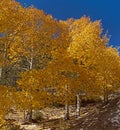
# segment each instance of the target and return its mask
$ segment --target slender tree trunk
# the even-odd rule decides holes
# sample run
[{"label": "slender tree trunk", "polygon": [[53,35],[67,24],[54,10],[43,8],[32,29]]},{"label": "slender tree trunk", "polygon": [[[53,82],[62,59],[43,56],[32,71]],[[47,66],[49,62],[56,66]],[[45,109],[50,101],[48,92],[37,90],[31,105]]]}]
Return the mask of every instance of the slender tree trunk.
[{"label": "slender tree trunk", "polygon": [[34,50],[33,52],[33,47],[31,48],[31,52],[30,63],[29,61],[30,65],[30,70],[34,69],[33,68],[33,56]]},{"label": "slender tree trunk", "polygon": [[108,102],[108,98],[106,94],[104,94],[104,104],[107,104]]},{"label": "slender tree trunk", "polygon": [[104,89],[104,103],[107,104],[108,102],[108,91],[106,86]]},{"label": "slender tree trunk", "polygon": [[76,106],[77,104],[76,112],[76,116],[79,117],[80,117],[80,113],[81,105],[81,99],[79,93],[78,93],[76,97],[77,97],[77,102]]},{"label": "slender tree trunk", "polygon": [[69,98],[68,95],[69,97],[68,92],[69,86],[67,85],[65,86],[66,92],[66,98],[65,111],[65,120],[68,120],[69,118],[69,107],[68,98]]},{"label": "slender tree trunk", "polygon": [[30,110],[27,112],[26,119],[27,121],[32,122],[32,110]]},{"label": "slender tree trunk", "polygon": [[[32,70],[33,68],[33,46],[31,49],[31,55],[30,59],[27,57],[26,57],[29,64],[29,70]],[[30,122],[32,122],[32,109],[28,111],[26,116],[26,120]]]},{"label": "slender tree trunk", "polygon": [[2,68],[0,68],[0,78],[2,78]]},{"label": "slender tree trunk", "polygon": [[69,106],[67,102],[65,105],[65,120],[69,120]]},{"label": "slender tree trunk", "polygon": [[108,95],[108,90],[106,93],[106,102],[108,103],[109,102]]},{"label": "slender tree trunk", "polygon": [[29,120],[31,123],[32,119],[32,115],[33,113],[31,109],[30,111],[30,115]]},{"label": "slender tree trunk", "polygon": [[104,97],[103,101],[104,99],[104,104],[106,104],[106,93],[104,89]]},{"label": "slender tree trunk", "polygon": [[25,109],[23,112],[24,119],[25,121],[26,116]]},{"label": "slender tree trunk", "polygon": [[33,58],[31,58],[30,65],[29,69],[32,70],[33,66]]}]

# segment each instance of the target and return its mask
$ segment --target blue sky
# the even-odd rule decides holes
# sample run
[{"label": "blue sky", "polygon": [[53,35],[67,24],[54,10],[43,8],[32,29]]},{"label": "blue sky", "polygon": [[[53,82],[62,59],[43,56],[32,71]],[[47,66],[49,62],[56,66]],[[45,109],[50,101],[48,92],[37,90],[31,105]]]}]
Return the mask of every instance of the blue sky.
[{"label": "blue sky", "polygon": [[97,20],[101,20],[102,24],[103,29],[104,27],[104,31],[105,33],[108,29],[108,33],[111,37],[109,45],[118,46],[120,46],[120,0],[16,0],[26,7],[32,5],[37,8],[40,9],[44,10],[46,13],[50,14],[55,18],[65,20],[72,17],[75,18],[79,18],[84,15],[89,16],[90,16],[92,21]]}]

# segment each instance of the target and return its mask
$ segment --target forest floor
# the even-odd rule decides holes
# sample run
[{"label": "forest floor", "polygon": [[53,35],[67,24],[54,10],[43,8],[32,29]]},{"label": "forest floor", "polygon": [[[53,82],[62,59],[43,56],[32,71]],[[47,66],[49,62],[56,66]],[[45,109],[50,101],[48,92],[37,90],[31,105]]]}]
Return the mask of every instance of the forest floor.
[{"label": "forest floor", "polygon": [[81,117],[77,118],[76,117],[75,108],[74,106],[70,106],[70,119],[65,121],[64,118],[65,110],[62,108],[46,108],[43,110],[41,110],[42,116],[45,118],[42,120],[37,122],[31,123],[23,121],[23,112],[15,112],[8,116],[13,120],[13,124],[19,125],[21,130],[120,130],[120,96],[118,95],[111,99],[108,104],[105,105],[101,103],[93,103],[89,104],[86,106],[81,108]]},{"label": "forest floor", "polygon": [[118,97],[112,100],[107,104],[105,105],[101,104],[96,110],[91,113],[90,113],[87,115],[79,119],[77,120],[79,121],[74,121],[73,125],[70,126],[72,127],[68,130],[120,130],[120,97]]}]

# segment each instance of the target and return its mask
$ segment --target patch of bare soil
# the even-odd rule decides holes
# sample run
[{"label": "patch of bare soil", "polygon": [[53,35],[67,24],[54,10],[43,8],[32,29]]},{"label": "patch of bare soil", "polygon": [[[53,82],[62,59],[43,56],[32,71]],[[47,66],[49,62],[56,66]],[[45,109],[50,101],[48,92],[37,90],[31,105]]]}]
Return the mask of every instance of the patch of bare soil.
[{"label": "patch of bare soil", "polygon": [[83,117],[73,122],[73,124],[72,124],[70,129],[68,130],[120,130],[120,97],[118,97],[114,99],[109,102],[108,104],[99,106],[98,108],[96,107],[94,111]]}]

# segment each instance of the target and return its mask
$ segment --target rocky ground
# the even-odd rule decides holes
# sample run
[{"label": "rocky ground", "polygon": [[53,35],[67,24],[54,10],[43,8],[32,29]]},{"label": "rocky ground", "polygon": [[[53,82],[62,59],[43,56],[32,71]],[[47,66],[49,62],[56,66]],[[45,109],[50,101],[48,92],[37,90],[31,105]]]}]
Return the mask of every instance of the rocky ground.
[{"label": "rocky ground", "polygon": [[110,102],[107,104],[106,105],[98,103],[99,104],[90,104],[86,106],[81,108],[81,117],[77,118],[76,119],[75,107],[73,106],[70,107],[70,120],[66,121],[64,119],[65,110],[62,108],[46,108],[43,110],[41,110],[42,116],[45,118],[39,122],[35,123],[24,122],[23,119],[23,112],[15,112],[8,116],[15,121],[12,121],[19,126],[21,130],[66,130],[64,129],[69,130],[120,130],[120,96],[116,96],[118,97],[111,98]]},{"label": "rocky ground", "polygon": [[110,101],[107,105],[103,105],[101,104],[96,110],[91,113],[90,113],[84,117],[83,117],[79,119],[74,122],[69,130],[120,130],[120,97],[118,97]]}]

